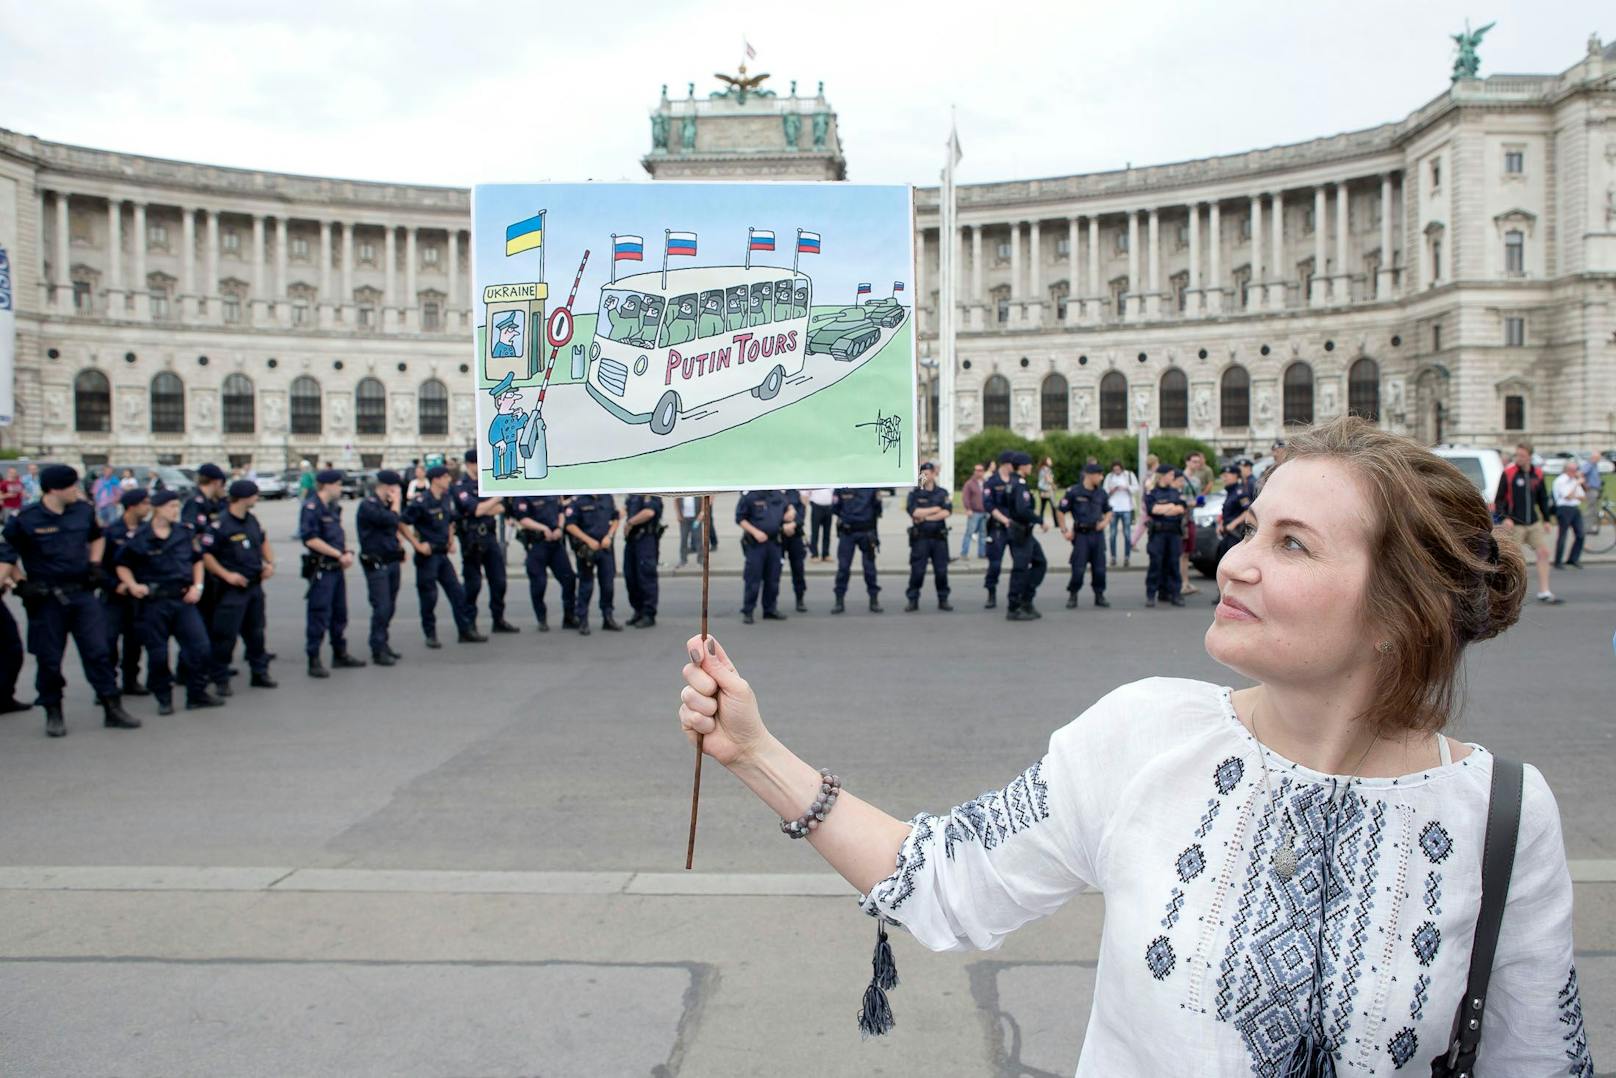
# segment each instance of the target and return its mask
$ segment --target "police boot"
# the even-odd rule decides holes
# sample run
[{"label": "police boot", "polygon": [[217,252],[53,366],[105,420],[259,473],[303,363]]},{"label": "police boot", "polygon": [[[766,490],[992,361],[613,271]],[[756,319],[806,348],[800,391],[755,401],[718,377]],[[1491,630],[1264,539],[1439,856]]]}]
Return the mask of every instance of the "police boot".
[{"label": "police boot", "polygon": [[644,617],[643,613],[636,611],[632,617],[625,624],[630,627],[639,627]]},{"label": "police boot", "polygon": [[580,623],[576,616],[569,614],[563,616],[562,629],[580,629]]},{"label": "police boot", "polygon": [[537,624],[538,631],[542,633],[550,631],[547,620],[543,619],[539,619]]},{"label": "police boot", "polygon": [[1171,605],[1175,607],[1184,607],[1186,604],[1184,598],[1180,595],[1175,595],[1170,600]]},{"label": "police boot", "polygon": [[762,615],[764,620],[769,620],[782,621],[787,620],[787,616],[777,610],[766,610]]},{"label": "police boot", "polygon": [[836,597],[831,613],[834,614],[843,614],[845,610],[844,600],[840,597]]},{"label": "police boot", "polygon": [[1095,594],[1093,606],[1101,608],[1107,608],[1111,605],[1103,594]]},{"label": "police boot", "polygon": [[1150,608],[1153,608],[1158,604],[1155,595],[1147,596],[1145,605]]},{"label": "police boot", "polygon": [[458,636],[458,642],[463,643],[477,643],[486,642],[488,637],[473,628],[460,630]]},{"label": "police boot", "polygon": [[384,645],[382,650],[397,662],[403,658],[402,654],[391,648],[390,644]]},{"label": "police boot", "polygon": [[123,710],[120,694],[113,694],[99,699],[104,712],[104,726],[108,728],[121,729],[136,729],[141,727],[142,721]]},{"label": "police boot", "polygon": [[752,611],[742,610],[742,618],[743,624],[749,625],[754,624],[755,620]]},{"label": "police boot", "polygon": [[229,697],[234,695],[229,679],[227,678],[216,681],[214,690],[215,694],[220,697]]},{"label": "police boot", "polygon": [[328,678],[331,672],[325,667],[319,654],[315,654],[308,657],[307,671],[309,676],[315,678]]},{"label": "police boot", "polygon": [[372,663],[381,667],[391,667],[397,663],[386,651],[372,651]]},{"label": "police boot", "polygon": [[877,598],[872,596],[869,601],[869,609],[871,613],[880,613],[884,611]]},{"label": "police boot", "polygon": [[581,619],[576,622],[577,630],[580,636],[587,636],[592,634],[587,619]]},{"label": "police boot", "polygon": [[609,615],[602,615],[602,629],[606,631],[612,631],[614,632],[622,630],[622,625]]},{"label": "police boot", "polygon": [[250,676],[249,683],[251,687],[271,689],[278,687],[278,682],[266,671],[261,673],[255,672]]},{"label": "police boot", "polygon": [[945,598],[939,599],[938,606],[939,610],[944,611],[953,611],[954,609],[953,605]]},{"label": "police boot", "polygon": [[631,622],[636,628],[647,629],[655,626],[655,616],[648,614],[642,614],[639,618],[637,622]]},{"label": "police boot", "polygon": [[1078,600],[1077,593],[1073,592],[1070,592],[1065,605],[1067,609],[1075,609],[1078,605]]},{"label": "police boot", "polygon": [[46,732],[48,737],[57,738],[66,736],[67,730],[61,705],[45,705],[46,719]]},{"label": "police boot", "polygon": [[1021,605],[1019,612],[1022,616],[1024,620],[1036,620],[1041,619],[1042,615],[1030,601]]},{"label": "police boot", "polygon": [[425,637],[424,645],[429,649],[441,649],[443,645],[441,643],[435,635],[429,635]]},{"label": "police boot", "polygon": [[18,700],[14,697],[8,697],[0,701],[0,715],[15,713],[31,710],[33,705]]},{"label": "police boot", "polygon": [[194,710],[221,707],[225,706],[225,702],[216,695],[209,693],[205,688],[198,696],[188,696],[185,705],[187,710]]},{"label": "police boot", "polygon": [[172,715],[174,711],[171,694],[168,693],[156,694],[157,709],[160,716]]},{"label": "police boot", "polygon": [[911,598],[907,602],[904,608],[903,607],[904,612],[914,612],[918,610],[919,606],[917,599]]},{"label": "police boot", "polygon": [[988,589],[987,593],[988,597],[983,609],[995,609],[997,605],[995,589]]},{"label": "police boot", "polygon": [[795,603],[795,612],[800,613],[807,613],[808,609],[802,595],[797,595]]},{"label": "police boot", "polygon": [[122,693],[123,696],[137,697],[151,696],[151,691],[140,684],[138,680],[132,680],[123,682]]},{"label": "police boot", "polygon": [[521,632],[518,627],[503,618],[499,618],[493,622],[492,629],[493,633],[506,634],[515,634]]},{"label": "police boot", "polygon": [[1029,616],[1024,615],[1020,608],[1012,608],[1007,611],[1006,618],[1007,621],[1017,621],[1032,620]]},{"label": "police boot", "polygon": [[337,669],[348,668],[362,668],[368,665],[364,660],[356,658],[346,651],[342,651],[334,654],[332,666]]}]

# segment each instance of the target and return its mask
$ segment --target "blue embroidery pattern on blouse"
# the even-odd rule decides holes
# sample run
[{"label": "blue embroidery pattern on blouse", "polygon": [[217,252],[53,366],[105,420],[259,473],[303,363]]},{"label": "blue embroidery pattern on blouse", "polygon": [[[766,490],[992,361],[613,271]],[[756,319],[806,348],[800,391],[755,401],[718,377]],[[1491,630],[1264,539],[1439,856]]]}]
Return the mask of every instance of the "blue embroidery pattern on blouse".
[{"label": "blue embroidery pattern on blouse", "polygon": [[1040,773],[1043,761],[1039,761],[1001,790],[986,792],[976,799],[964,803],[952,810],[943,829],[945,856],[952,861],[956,844],[968,841],[977,841],[986,849],[993,849],[1011,835],[1028,829],[1049,817],[1048,788]]},{"label": "blue embroidery pattern on blouse", "polygon": [[1410,1017],[1417,1022],[1423,1018],[1423,1009],[1429,997],[1429,990],[1432,980],[1429,974],[1421,973],[1416,980],[1410,1007]]},{"label": "blue embroidery pattern on blouse", "polygon": [[1226,795],[1231,792],[1243,777],[1244,763],[1239,756],[1230,756],[1221,762],[1214,771],[1214,780],[1220,794]]},{"label": "blue embroidery pattern on blouse", "polygon": [[1204,838],[1210,831],[1222,807],[1222,802],[1214,798],[1208,798],[1207,809],[1201,818],[1201,822],[1195,833],[1195,838]]},{"label": "blue embroidery pattern on blouse", "polygon": [[1574,965],[1570,970],[1568,980],[1556,996],[1560,1022],[1567,1027],[1563,1037],[1566,1058],[1571,1062],[1566,1073],[1575,1078],[1594,1078],[1594,1071],[1585,1028],[1577,974]]},{"label": "blue embroidery pattern on blouse", "polygon": [[1442,874],[1433,870],[1427,873],[1424,893],[1425,907],[1428,913],[1433,916],[1439,916],[1442,912],[1439,904],[1441,892]]},{"label": "blue embroidery pattern on blouse", "polygon": [[1176,964],[1176,955],[1167,937],[1163,935],[1152,940],[1145,953],[1145,961],[1153,977],[1158,980],[1163,980],[1170,975]]},{"label": "blue embroidery pattern on blouse", "polygon": [[916,877],[926,864],[926,845],[932,837],[934,817],[923,815],[914,818],[912,835],[900,848],[894,873],[879,887],[879,894],[872,893],[864,907],[870,916],[886,916],[877,907],[877,902],[885,903],[894,912],[914,893]]},{"label": "blue embroidery pattern on blouse", "polygon": [[1185,892],[1180,888],[1174,887],[1167,905],[1166,914],[1160,923],[1162,927],[1170,929],[1176,925],[1185,901]]},{"label": "blue embroidery pattern on blouse", "polygon": [[1176,871],[1181,881],[1187,883],[1199,876],[1205,867],[1205,860],[1203,852],[1199,844],[1193,844],[1180,854],[1176,863]]},{"label": "blue embroidery pattern on blouse", "polygon": [[1445,829],[1437,821],[1430,821],[1422,831],[1419,840],[1419,844],[1426,855],[1433,863],[1440,864],[1449,856],[1453,847],[1451,839]]},{"label": "blue embroidery pattern on blouse", "polygon": [[1394,1036],[1388,1044],[1388,1051],[1396,1067],[1401,1068],[1413,1058],[1418,1049],[1418,1037],[1412,1028],[1405,1027]]},{"label": "blue embroidery pattern on blouse", "polygon": [[1413,934],[1411,941],[1416,958],[1422,966],[1429,966],[1434,959],[1441,944],[1441,932],[1434,923],[1428,921],[1419,926]]}]

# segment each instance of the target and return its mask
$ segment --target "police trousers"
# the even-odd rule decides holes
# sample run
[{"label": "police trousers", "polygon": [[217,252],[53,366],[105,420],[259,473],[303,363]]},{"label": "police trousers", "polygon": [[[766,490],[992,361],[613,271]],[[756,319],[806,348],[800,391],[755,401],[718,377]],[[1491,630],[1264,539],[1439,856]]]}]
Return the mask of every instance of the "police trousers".
[{"label": "police trousers", "polygon": [[71,635],[77,647],[86,678],[99,697],[115,695],[118,691],[110,655],[107,649],[107,637],[101,604],[93,592],[86,590],[65,593],[65,601],[49,596],[25,600],[28,623],[28,651],[35,656],[37,703],[41,706],[60,706],[65,682],[61,670],[67,639]]},{"label": "police trousers", "polygon": [[837,599],[842,599],[848,588],[854,550],[862,551],[863,578],[870,598],[876,598],[880,589],[877,582],[875,541],[876,533],[873,526],[869,530],[845,532],[839,536],[837,553],[838,562],[834,585],[834,594]]},{"label": "police trousers", "polygon": [[598,578],[600,590],[599,607],[603,617],[609,617],[613,611],[615,596],[615,557],[610,547],[594,551],[584,548],[578,555],[578,578],[576,616],[581,624],[587,621],[588,607]]},{"label": "police trousers", "polygon": [[1073,596],[1082,589],[1085,567],[1089,570],[1093,592],[1096,597],[1103,596],[1106,588],[1106,537],[1100,530],[1089,532],[1079,532],[1075,534],[1070,560],[1071,572],[1068,590]]},{"label": "police trousers", "polygon": [[127,687],[139,684],[140,656],[145,646],[139,628],[139,601],[127,596],[104,591],[101,598],[103,617],[107,629],[109,657],[115,666],[121,666],[123,685]]},{"label": "police trousers", "polygon": [[807,547],[802,535],[802,526],[798,522],[796,532],[790,536],[782,535],[781,543],[785,561],[789,565],[794,594],[797,600],[802,600],[806,593],[807,583],[805,566],[807,554]]},{"label": "police trousers", "polygon": [[775,613],[777,609],[781,571],[782,550],[780,544],[774,541],[755,543],[748,537],[742,543],[746,547],[743,592],[743,612],[750,613],[755,609],[761,587],[763,609],[765,613]]},{"label": "police trousers", "polygon": [[168,642],[172,637],[179,646],[180,674],[190,700],[203,696],[212,662],[208,636],[199,608],[178,598],[147,598],[141,602],[140,622],[148,657],[148,688],[161,700],[170,698],[175,676],[170,673]]},{"label": "police trousers", "polygon": [[624,578],[630,606],[636,615],[643,614],[654,617],[657,611],[659,592],[657,559],[659,542],[654,523],[651,530],[624,542]]},{"label": "police trousers", "polygon": [[321,570],[310,583],[307,594],[306,611],[306,653],[312,657],[320,653],[325,638],[329,634],[334,653],[346,653],[345,634],[348,620],[346,595],[345,576],[341,569]]},{"label": "police trousers", "polygon": [[465,605],[471,622],[475,623],[477,605],[485,572],[488,580],[491,619],[496,622],[505,620],[505,600],[507,584],[507,573],[503,549],[493,529],[483,535],[463,535],[462,562]]},{"label": "police trousers", "polygon": [[832,507],[811,504],[809,508],[810,514],[810,525],[809,544],[814,557],[830,558],[833,513]]},{"label": "police trousers", "polygon": [[251,671],[256,674],[265,674],[269,670],[265,641],[266,604],[261,581],[254,579],[244,588],[233,587],[220,581],[219,596],[208,626],[211,639],[213,681],[220,682],[227,680],[236,639],[240,637],[245,645],[245,655]]},{"label": "police trousers", "polygon": [[402,568],[401,562],[396,561],[364,570],[368,598],[371,611],[368,645],[373,654],[382,652],[388,647],[390,624],[396,608],[397,596],[401,586]]},{"label": "police trousers", "polygon": [[416,583],[423,632],[427,638],[436,638],[436,606],[440,586],[448,599],[451,615],[459,631],[471,631],[473,626],[472,613],[468,606],[465,594],[446,554],[434,553],[424,556],[417,554],[415,559]]},{"label": "police trousers", "polygon": [[1180,564],[1183,547],[1183,537],[1175,532],[1156,531],[1150,534],[1147,547],[1149,558],[1146,580],[1147,599],[1152,596],[1170,600],[1179,596],[1182,586]]},{"label": "police trousers", "polygon": [[906,595],[910,601],[918,601],[923,584],[928,562],[934,571],[936,591],[939,601],[946,600],[950,592],[947,569],[949,558],[947,536],[920,536],[910,541],[910,573]]},{"label": "police trousers", "polygon": [[13,700],[22,665],[23,646],[15,621],[8,605],[0,600],[0,703]]},{"label": "police trousers", "polygon": [[564,618],[570,618],[575,610],[577,576],[567,556],[565,540],[552,541],[539,539],[529,545],[526,556],[526,568],[530,597],[536,618],[540,624],[547,624],[547,611],[545,599],[549,574],[554,573],[561,593],[561,607]]},{"label": "police trousers", "polygon": [[987,538],[986,555],[988,564],[984,577],[984,587],[990,592],[995,592],[1000,578],[1003,557],[1008,544],[1008,530],[997,524],[990,518],[987,527]]},{"label": "police trousers", "polygon": [[1031,604],[1047,572],[1047,559],[1039,542],[1030,532],[1026,539],[1010,542],[1012,565],[1008,596],[1011,610]]}]

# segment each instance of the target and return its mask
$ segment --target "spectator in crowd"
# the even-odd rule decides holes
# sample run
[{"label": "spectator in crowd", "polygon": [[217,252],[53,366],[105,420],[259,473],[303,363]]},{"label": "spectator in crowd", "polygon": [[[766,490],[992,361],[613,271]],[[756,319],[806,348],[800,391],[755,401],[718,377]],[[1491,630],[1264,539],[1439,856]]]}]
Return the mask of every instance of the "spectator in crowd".
[{"label": "spectator in crowd", "polygon": [[[1596,510],[1602,498],[1603,479],[1599,469],[1602,458],[1600,451],[1595,450],[1590,453],[1588,460],[1583,463],[1582,470],[1584,485],[1590,508]],[[31,471],[35,466],[29,465]]]},{"label": "spectator in crowd", "polygon": [[425,466],[417,464],[413,468],[412,476],[407,489],[405,501],[410,501],[428,489],[429,485],[426,475]]},{"label": "spectator in crowd", "polygon": [[132,469],[124,469],[119,481],[120,492],[138,489],[140,485]]},{"label": "spectator in crowd", "polygon": [[[1171,480],[1173,487],[1180,493],[1187,510],[1183,516],[1179,561],[1180,596],[1199,594],[1199,588],[1190,581],[1190,567],[1189,555],[1195,540],[1195,526],[1193,512],[1201,496],[1193,479],[1183,471],[1176,471]],[[1200,454],[1193,454],[1191,459]]]},{"label": "spectator in crowd", "polygon": [[1160,461],[1156,454],[1152,453],[1145,457],[1145,473],[1143,479],[1143,493],[1148,494],[1154,488],[1157,478]]},{"label": "spectator in crowd", "polygon": [[1532,445],[1521,443],[1514,449],[1514,461],[1503,471],[1495,495],[1493,512],[1500,529],[1499,539],[1513,539],[1535,554],[1539,587],[1536,599],[1548,605],[1559,605],[1562,601],[1549,589],[1550,553],[1548,530],[1553,527],[1553,511],[1541,468],[1533,464]]},{"label": "spectator in crowd", "polygon": [[37,463],[29,462],[21,478],[23,489],[23,501],[24,505],[30,504],[40,499],[42,493],[39,484]]},{"label": "spectator in crowd", "polygon": [[[1558,569],[1567,566],[1581,569],[1580,558],[1584,544],[1583,503],[1586,497],[1586,486],[1578,461],[1568,460],[1564,469],[1553,482],[1552,493],[1558,525],[1553,566]],[[1569,558],[1563,558],[1565,542],[1569,532],[1574,535]]]},{"label": "spectator in crowd", "polygon": [[1185,473],[1191,484],[1194,494],[1198,496],[1208,493],[1215,479],[1215,475],[1207,463],[1205,455],[1199,451],[1193,451],[1186,459]]},{"label": "spectator in crowd", "polygon": [[0,519],[8,518],[18,512],[24,504],[24,487],[16,467],[7,467],[4,479],[0,481]]},{"label": "spectator in crowd", "polygon": [[1108,500],[1111,513],[1108,542],[1110,567],[1115,567],[1117,563],[1117,537],[1120,530],[1124,545],[1123,562],[1124,568],[1130,565],[1133,544],[1131,532],[1137,500],[1143,495],[1138,475],[1126,469],[1120,460],[1113,460],[1103,485]]},{"label": "spectator in crowd", "polygon": [[298,495],[301,502],[306,502],[307,498],[313,495],[315,487],[315,475],[311,461],[305,459],[300,461],[300,473],[298,483]]},{"label": "spectator in crowd", "polygon": [[678,567],[687,566],[690,554],[696,553],[699,561],[700,555],[696,545],[699,526],[699,499],[693,496],[685,496],[675,499],[676,515],[679,531],[678,545],[679,553]]},{"label": "spectator in crowd", "polygon": [[1039,501],[1039,518],[1042,531],[1047,532],[1051,529],[1046,517],[1053,504],[1055,493],[1055,484],[1052,457],[1046,456],[1040,465],[1037,475],[1037,486]]},{"label": "spectator in crowd", "polygon": [[832,561],[831,543],[834,497],[834,488],[819,488],[810,491],[808,495],[810,514],[810,553],[817,561],[826,562]]},{"label": "spectator in crowd", "polygon": [[968,515],[959,554],[960,558],[968,558],[972,537],[975,536],[978,558],[985,557],[985,527],[986,515],[983,498],[983,482],[986,471],[986,464],[978,463],[973,466],[973,474],[965,483],[962,492],[962,499]]},{"label": "spectator in crowd", "polygon": [[106,528],[116,519],[120,512],[120,499],[124,489],[110,464],[102,467],[101,477],[96,483],[94,489],[95,510],[98,521],[102,528]]}]

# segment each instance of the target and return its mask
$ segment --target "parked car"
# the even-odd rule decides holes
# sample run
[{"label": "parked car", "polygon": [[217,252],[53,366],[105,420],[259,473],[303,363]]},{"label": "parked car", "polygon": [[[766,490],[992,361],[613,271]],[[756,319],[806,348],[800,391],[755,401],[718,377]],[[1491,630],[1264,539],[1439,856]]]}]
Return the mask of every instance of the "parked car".
[{"label": "parked car", "polygon": [[[196,489],[194,479],[186,475],[180,468],[169,465],[145,465],[113,464],[114,474],[120,476],[126,470],[133,472],[136,481],[143,489],[152,490],[165,489],[174,491],[184,497],[188,496]],[[95,470],[95,478],[99,477],[100,467]]]},{"label": "parked car", "polygon": [[1203,577],[1215,578],[1217,563],[1217,549],[1221,538],[1216,531],[1216,524],[1221,515],[1226,495],[1220,491],[1204,495],[1202,502],[1193,509],[1192,517],[1196,525],[1196,541],[1194,549],[1190,551],[1190,563]]},{"label": "parked car", "polygon": [[360,473],[350,470],[344,470],[341,487],[343,499],[356,499],[360,497],[361,491]]},{"label": "parked car", "polygon": [[258,486],[260,497],[264,499],[276,500],[286,498],[289,492],[286,483],[281,475],[272,473],[262,473],[254,480]]},{"label": "parked car", "polygon": [[1505,464],[1498,450],[1444,444],[1433,447],[1433,452],[1453,464],[1474,483],[1484,499],[1491,505],[1493,501]]}]

